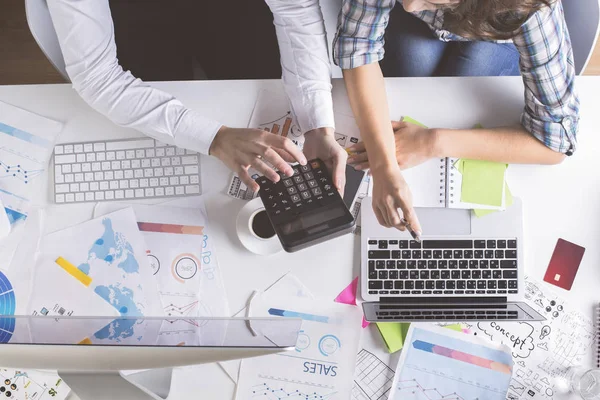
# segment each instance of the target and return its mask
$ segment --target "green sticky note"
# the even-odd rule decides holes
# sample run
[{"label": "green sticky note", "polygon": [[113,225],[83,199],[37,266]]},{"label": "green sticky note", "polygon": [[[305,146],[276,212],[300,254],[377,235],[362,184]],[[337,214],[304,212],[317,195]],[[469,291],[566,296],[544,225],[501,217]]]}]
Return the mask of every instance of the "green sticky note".
[{"label": "green sticky note", "polygon": [[[514,201],[514,199],[512,193],[509,188],[507,183],[505,183],[505,202],[506,208],[507,208],[513,205]],[[499,210],[481,209],[474,209],[474,214],[478,217],[482,217],[493,213],[498,211]]]},{"label": "green sticky note", "polygon": [[459,324],[450,324],[452,325],[447,325],[443,327],[449,329],[462,333],[463,331],[462,326]]},{"label": "green sticky note", "polygon": [[461,201],[464,202],[498,207],[502,206],[502,201],[503,189],[505,181],[505,175],[507,164],[493,162],[480,160],[473,160],[463,159],[459,169],[462,175]]},{"label": "green sticky note", "polygon": [[428,127],[423,124],[410,117],[406,116],[403,116],[402,119],[403,122],[411,123],[422,127],[425,128],[427,128]]},{"label": "green sticky note", "polygon": [[377,326],[385,343],[389,353],[393,353],[402,349],[404,344],[404,341],[408,332],[411,323],[376,323]]}]

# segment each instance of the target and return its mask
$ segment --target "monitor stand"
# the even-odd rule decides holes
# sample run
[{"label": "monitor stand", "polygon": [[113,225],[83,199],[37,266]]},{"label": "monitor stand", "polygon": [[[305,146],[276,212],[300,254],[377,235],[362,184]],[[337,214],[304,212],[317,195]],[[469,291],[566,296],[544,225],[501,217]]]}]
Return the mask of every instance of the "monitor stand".
[{"label": "monitor stand", "polygon": [[58,372],[58,374],[63,380],[81,400],[112,400],[116,399],[141,400],[163,400],[167,398],[170,391],[172,375],[172,368],[163,369],[149,370],[133,374],[126,377],[119,372],[114,371],[100,372]]}]

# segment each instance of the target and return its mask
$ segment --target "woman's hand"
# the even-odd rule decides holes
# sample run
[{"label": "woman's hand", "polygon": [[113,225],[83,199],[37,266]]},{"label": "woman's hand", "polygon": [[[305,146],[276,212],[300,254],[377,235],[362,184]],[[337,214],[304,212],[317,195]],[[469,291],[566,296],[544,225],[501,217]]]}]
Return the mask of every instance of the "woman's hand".
[{"label": "woman's hand", "polygon": [[233,128],[223,126],[216,135],[210,147],[209,153],[218,158],[237,174],[250,190],[259,191],[259,185],[249,176],[248,169],[252,167],[274,182],[278,182],[281,176],[266,163],[268,162],[287,176],[293,176],[293,169],[288,163],[299,162],[302,166],[308,162],[300,149],[289,139],[259,129]]},{"label": "woman's hand", "polygon": [[331,172],[334,185],[343,197],[343,194],[346,180],[345,169],[348,156],[345,150],[336,142],[333,128],[319,128],[305,133],[304,153],[308,159],[320,158],[327,166]]},{"label": "woman's hand", "polygon": [[[412,195],[408,186],[398,166],[393,166],[390,168],[372,171],[373,194],[373,198],[372,202],[374,211],[378,221],[383,227],[394,227],[402,231],[406,229],[405,225],[401,221],[402,217],[407,221],[418,236],[421,236],[422,230],[419,221],[412,204]],[[399,215],[398,209],[402,209],[402,215]]]},{"label": "woman's hand", "polygon": [[[407,169],[418,165],[430,159],[435,157],[435,135],[434,131],[414,124],[398,121],[392,121],[392,126],[394,131],[396,151],[396,158],[400,169]],[[353,155],[348,159],[348,163],[354,165],[357,170],[365,170],[370,168],[368,156],[363,141],[349,148],[349,152],[358,153]]]}]

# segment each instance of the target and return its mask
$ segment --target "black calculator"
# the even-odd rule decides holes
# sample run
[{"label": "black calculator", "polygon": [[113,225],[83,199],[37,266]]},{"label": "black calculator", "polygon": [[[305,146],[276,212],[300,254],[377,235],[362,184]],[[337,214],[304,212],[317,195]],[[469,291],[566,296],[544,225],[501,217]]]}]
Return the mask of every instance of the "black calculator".
[{"label": "black calculator", "polygon": [[279,182],[275,183],[265,177],[260,177],[255,180],[260,186],[259,193],[274,229],[278,236],[285,251],[294,252],[342,235],[351,231],[355,223],[354,219],[336,188],[332,182],[331,177],[324,163],[320,159],[309,160],[305,166],[299,165],[293,166],[294,175],[290,178],[281,173]]}]

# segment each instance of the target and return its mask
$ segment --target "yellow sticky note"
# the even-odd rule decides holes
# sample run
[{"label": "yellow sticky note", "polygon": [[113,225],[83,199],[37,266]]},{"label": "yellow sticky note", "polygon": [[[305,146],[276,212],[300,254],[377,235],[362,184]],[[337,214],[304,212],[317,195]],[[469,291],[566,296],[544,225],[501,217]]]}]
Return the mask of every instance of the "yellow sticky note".
[{"label": "yellow sticky note", "polygon": [[[506,209],[514,204],[514,199],[512,193],[509,188],[507,183],[505,183],[505,201]],[[482,217],[498,211],[499,210],[481,209],[474,209],[473,211],[476,216],[478,217]]]},{"label": "yellow sticky note", "polygon": [[411,123],[422,127],[425,128],[427,128],[428,127],[423,124],[410,117],[406,116],[403,116],[402,119],[403,122]]},{"label": "yellow sticky note", "polygon": [[403,348],[404,342],[410,326],[410,323],[376,323],[377,326],[385,343],[389,353],[393,353]]},{"label": "yellow sticky note", "polygon": [[499,207],[502,206],[503,189],[505,181],[505,174],[508,164],[479,160],[475,160],[463,159],[459,169],[462,175],[461,200],[462,202],[493,206]]},{"label": "yellow sticky note", "polygon": [[87,287],[89,287],[93,279],[87,275],[65,259],[61,257],[58,257],[55,262],[61,267],[68,273]]}]

